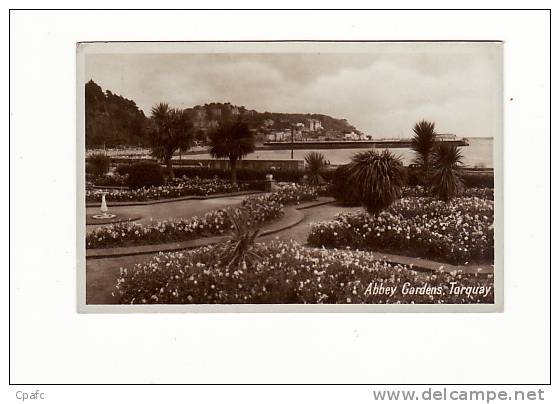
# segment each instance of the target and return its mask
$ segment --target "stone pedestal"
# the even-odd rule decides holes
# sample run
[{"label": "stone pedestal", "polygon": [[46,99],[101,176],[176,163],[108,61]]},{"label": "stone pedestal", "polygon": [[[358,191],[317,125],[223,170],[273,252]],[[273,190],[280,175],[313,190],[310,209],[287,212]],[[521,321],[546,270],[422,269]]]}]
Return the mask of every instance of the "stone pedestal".
[{"label": "stone pedestal", "polygon": [[274,183],[273,176],[272,174],[267,174],[265,180],[265,192],[272,192],[274,187]]}]

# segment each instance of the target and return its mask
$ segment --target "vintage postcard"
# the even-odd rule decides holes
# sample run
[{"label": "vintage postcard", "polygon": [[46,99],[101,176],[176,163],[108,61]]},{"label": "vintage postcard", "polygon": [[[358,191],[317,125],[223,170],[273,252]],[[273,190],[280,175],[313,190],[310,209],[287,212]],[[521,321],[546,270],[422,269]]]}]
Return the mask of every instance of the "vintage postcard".
[{"label": "vintage postcard", "polygon": [[300,42],[112,42],[77,43],[78,305],[79,312],[291,312],[380,312],[413,311],[495,312],[503,310],[502,126],[502,43],[498,42]]}]

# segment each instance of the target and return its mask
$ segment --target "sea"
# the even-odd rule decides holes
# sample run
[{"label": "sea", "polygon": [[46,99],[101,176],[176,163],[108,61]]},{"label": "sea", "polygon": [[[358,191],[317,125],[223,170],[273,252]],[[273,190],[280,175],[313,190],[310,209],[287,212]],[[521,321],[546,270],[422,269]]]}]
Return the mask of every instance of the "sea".
[{"label": "sea", "polygon": [[[464,166],[472,168],[494,168],[493,155],[493,138],[469,138],[469,146],[460,147],[464,159],[462,159]],[[353,155],[358,152],[368,150],[369,149],[321,149],[317,151],[322,153],[331,165],[340,165],[349,163]],[[124,149],[92,149],[86,151],[86,155],[101,152],[116,157],[148,158],[150,155],[150,150],[143,148],[128,148]],[[245,159],[280,160],[287,160],[291,159],[291,150],[259,150],[246,156]],[[389,148],[388,150],[400,158],[405,166],[412,163],[414,159],[414,152],[408,148]],[[196,148],[193,148],[190,152],[181,156],[177,155],[173,159],[187,159],[194,160],[211,158],[208,153],[204,153],[202,148],[200,154],[196,154]],[[310,150],[294,150],[294,159],[300,160],[304,160],[305,156]],[[375,150],[383,150],[383,148],[378,148]]]},{"label": "sea", "polygon": [[[469,138],[469,146],[460,147],[463,158],[463,163],[466,167],[479,168],[494,168],[493,159],[493,138]],[[349,163],[352,157],[356,152],[368,150],[368,149],[322,149],[317,151],[322,153],[330,164],[335,165],[340,165]],[[265,160],[284,159],[291,159],[291,150],[270,150],[264,151],[260,150],[246,156],[245,159],[261,159]],[[408,148],[392,148],[387,149],[402,159],[404,165],[408,165],[412,163],[414,159],[414,152]],[[305,156],[311,150],[294,150],[294,159],[304,160]],[[193,159],[208,159],[211,157],[207,154],[197,154],[193,155],[184,156],[184,158]],[[380,148],[375,150],[384,150]]]}]

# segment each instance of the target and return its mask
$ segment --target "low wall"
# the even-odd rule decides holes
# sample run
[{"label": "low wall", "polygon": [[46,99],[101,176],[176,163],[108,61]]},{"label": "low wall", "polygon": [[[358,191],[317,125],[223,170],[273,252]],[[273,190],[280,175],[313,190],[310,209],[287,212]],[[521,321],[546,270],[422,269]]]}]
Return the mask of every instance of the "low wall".
[{"label": "low wall", "polygon": [[[304,170],[304,160],[270,160],[258,159],[252,160],[244,159],[237,162],[237,167],[241,169],[271,170],[273,166],[276,170]],[[216,169],[229,169],[229,161],[224,159],[172,159],[173,166],[201,166]],[[141,160],[119,158],[115,158],[111,160],[115,164],[132,164]],[[144,161],[156,161],[152,159],[145,159]]]}]

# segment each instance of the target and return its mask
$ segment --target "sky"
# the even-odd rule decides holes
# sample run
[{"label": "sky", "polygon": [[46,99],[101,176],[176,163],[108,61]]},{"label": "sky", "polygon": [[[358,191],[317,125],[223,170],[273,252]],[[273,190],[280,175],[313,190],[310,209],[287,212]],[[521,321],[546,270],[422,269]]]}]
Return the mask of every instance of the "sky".
[{"label": "sky", "polygon": [[92,79],[104,89],[133,100],[149,117],[151,108],[157,103],[166,102],[176,107],[183,108],[213,102],[228,102],[261,112],[318,113],[346,119],[359,130],[376,138],[389,137],[411,137],[414,123],[424,118],[435,122],[437,133],[454,133],[459,137],[497,137],[501,130],[502,77],[500,46],[492,43],[450,43],[423,47],[416,43],[407,43],[396,47],[389,44],[375,51],[344,53],[212,53],[140,54],[136,53],[88,54],[86,58],[86,81]]}]

